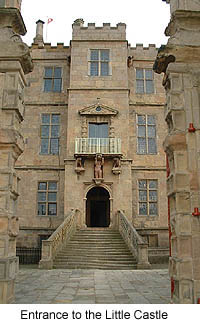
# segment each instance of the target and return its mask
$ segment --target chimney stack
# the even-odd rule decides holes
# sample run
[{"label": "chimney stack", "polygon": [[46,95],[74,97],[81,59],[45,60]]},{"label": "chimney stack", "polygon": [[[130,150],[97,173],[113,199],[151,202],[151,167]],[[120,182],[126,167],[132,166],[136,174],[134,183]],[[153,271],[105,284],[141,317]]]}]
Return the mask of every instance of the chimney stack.
[{"label": "chimney stack", "polygon": [[38,44],[38,45],[43,47],[44,43],[43,36],[43,28],[44,22],[42,20],[38,20],[36,23],[36,37],[34,39],[34,44]]}]

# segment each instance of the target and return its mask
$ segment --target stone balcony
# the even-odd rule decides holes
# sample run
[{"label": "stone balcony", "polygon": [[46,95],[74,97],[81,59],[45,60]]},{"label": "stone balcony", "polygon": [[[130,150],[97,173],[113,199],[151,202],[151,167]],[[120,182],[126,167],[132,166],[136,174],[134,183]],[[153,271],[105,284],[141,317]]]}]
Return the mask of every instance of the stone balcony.
[{"label": "stone balcony", "polygon": [[75,156],[86,156],[100,154],[108,156],[120,156],[122,155],[121,150],[121,139],[119,138],[76,138],[75,141]]}]

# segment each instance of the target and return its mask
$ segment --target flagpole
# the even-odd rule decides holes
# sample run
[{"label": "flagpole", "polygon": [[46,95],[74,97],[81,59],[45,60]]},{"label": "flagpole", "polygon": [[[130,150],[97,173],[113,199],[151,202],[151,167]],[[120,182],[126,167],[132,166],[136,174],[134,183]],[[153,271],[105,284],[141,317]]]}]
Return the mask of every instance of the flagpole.
[{"label": "flagpole", "polygon": [[46,42],[47,44],[47,40],[48,30],[48,20],[46,23]]},{"label": "flagpole", "polygon": [[47,15],[46,28],[46,43],[48,39],[48,24],[52,22],[54,20],[52,18],[48,18],[48,17]]}]

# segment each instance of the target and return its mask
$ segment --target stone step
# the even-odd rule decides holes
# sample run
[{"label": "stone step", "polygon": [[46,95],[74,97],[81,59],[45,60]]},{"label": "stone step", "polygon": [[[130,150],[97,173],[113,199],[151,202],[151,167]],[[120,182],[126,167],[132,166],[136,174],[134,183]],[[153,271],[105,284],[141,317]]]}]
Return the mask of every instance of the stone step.
[{"label": "stone step", "polygon": [[72,263],[68,263],[62,262],[64,263],[59,263],[54,265],[54,268],[57,269],[76,269],[74,268],[81,269],[106,269],[111,270],[116,269],[114,270],[121,269],[127,270],[128,269],[136,269],[136,264],[134,263],[128,263],[125,265],[126,264],[117,263],[107,264],[92,262],[94,263],[88,263],[88,264],[84,262]]},{"label": "stone step", "polygon": [[107,252],[93,252],[91,253],[83,251],[79,251],[82,253],[80,254],[78,254],[78,250],[76,255],[75,252],[76,254],[75,250],[70,250],[72,251],[66,251],[58,253],[57,257],[55,258],[66,257],[72,256],[79,255],[77,256],[81,255],[87,257],[96,257],[98,254],[99,253],[99,256],[102,257],[109,258],[107,257],[114,258],[112,257],[116,258],[117,256],[117,258],[121,256],[126,257],[130,257],[131,255],[131,253],[126,251],[120,252],[115,251],[111,252],[112,251]]},{"label": "stone step", "polygon": [[135,260],[132,255],[121,236],[119,232],[110,230],[91,230],[83,230],[77,231],[64,248],[57,255],[54,261],[54,268],[62,268],[103,269],[135,269]]},{"label": "stone step", "polygon": [[134,258],[129,255],[127,256],[121,256],[123,255],[117,256],[111,256],[107,257],[103,256],[75,256],[71,255],[71,256],[64,255],[62,256],[57,256],[55,260],[56,262],[63,261],[64,259],[68,261],[72,260],[76,261],[80,260],[84,260],[89,259],[86,261],[103,261],[107,262],[108,261],[110,262],[115,261],[119,261],[124,263],[128,261],[134,261]]}]

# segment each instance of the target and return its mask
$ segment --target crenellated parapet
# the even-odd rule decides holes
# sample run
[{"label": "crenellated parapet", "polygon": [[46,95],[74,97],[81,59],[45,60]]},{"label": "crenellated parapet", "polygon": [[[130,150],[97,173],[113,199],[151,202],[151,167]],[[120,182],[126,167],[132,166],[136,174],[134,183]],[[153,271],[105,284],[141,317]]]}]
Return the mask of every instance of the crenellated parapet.
[{"label": "crenellated parapet", "polygon": [[135,47],[130,47],[129,45],[128,52],[129,56],[132,57],[132,60],[152,60],[156,57],[158,50],[158,49],[155,44],[149,44],[149,45],[145,47],[143,44],[137,43]]},{"label": "crenellated parapet", "polygon": [[103,23],[103,26],[101,27],[96,26],[95,23],[89,23],[85,28],[84,23],[85,22],[81,19],[77,19],[73,24],[72,26],[73,30],[72,36],[72,40],[87,41],[94,40],[99,41],[99,40],[103,41],[108,40],[112,41],[113,40],[118,41],[116,40],[125,41],[126,39],[126,24],[124,23],[119,23],[115,26],[117,27],[112,27],[110,23]]}]

